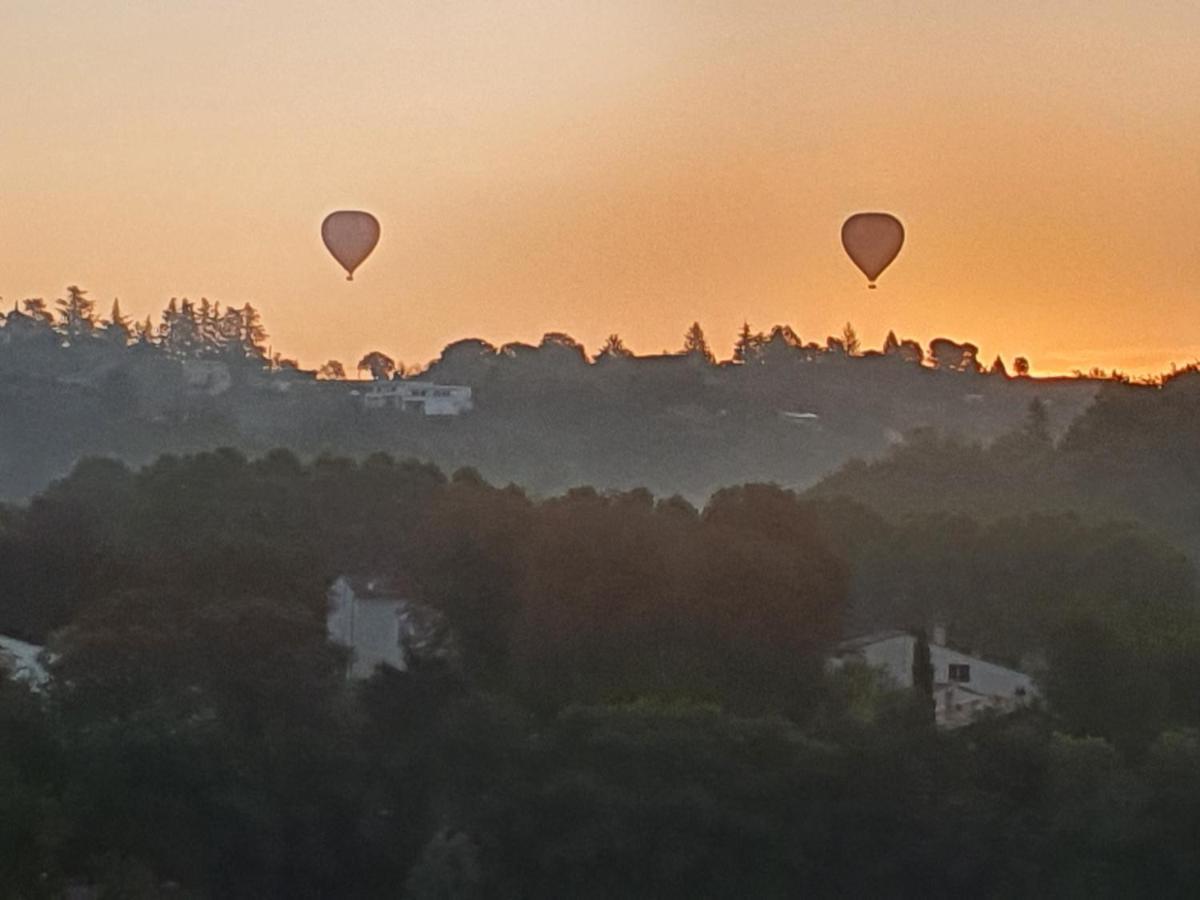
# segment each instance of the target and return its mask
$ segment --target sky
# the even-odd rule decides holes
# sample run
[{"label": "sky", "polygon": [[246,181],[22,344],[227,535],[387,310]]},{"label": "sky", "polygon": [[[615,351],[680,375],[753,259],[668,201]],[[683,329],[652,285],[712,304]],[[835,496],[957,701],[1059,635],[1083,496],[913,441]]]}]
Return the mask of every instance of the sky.
[{"label": "sky", "polygon": [[[420,364],[460,337],[536,342],[545,331],[567,331],[593,350],[613,331],[638,353],[677,349],[690,322],[700,321],[719,356],[727,356],[744,319],[757,330],[788,322],[804,339],[822,341],[849,320],[869,348],[893,329],[902,337],[973,340],[986,358],[1024,355],[1043,374],[1098,366],[1143,374],[1200,357],[1200,4],[1189,2],[906,2],[706,0],[460,0],[456,2],[261,0],[0,0],[0,302],[63,296],[66,284],[81,284],[105,311],[115,296],[136,317],[158,312],[171,296],[259,306],[276,349],[312,368],[331,357],[352,365],[369,349]],[[840,248],[840,223],[859,210],[889,210],[905,222],[908,241],[873,292]],[[383,224],[380,244],[350,284],[323,248],[319,223],[334,209],[370,209]]]}]

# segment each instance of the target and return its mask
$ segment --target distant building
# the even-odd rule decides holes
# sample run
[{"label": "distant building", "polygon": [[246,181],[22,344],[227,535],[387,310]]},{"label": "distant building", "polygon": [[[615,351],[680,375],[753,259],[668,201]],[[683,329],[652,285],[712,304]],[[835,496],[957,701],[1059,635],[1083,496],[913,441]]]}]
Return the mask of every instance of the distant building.
[{"label": "distant building", "polygon": [[[986,710],[1009,712],[1029,703],[1036,695],[1033,679],[1026,674],[953,649],[945,645],[945,636],[941,629],[936,629],[929,646],[934,673],[935,718],[940,727],[953,728],[969,724],[975,716]],[[830,665],[838,667],[850,661],[859,661],[882,671],[899,687],[911,688],[913,684],[912,670],[915,635],[898,630],[874,633],[843,642],[836,649]]]},{"label": "distant building", "polygon": [[359,390],[363,407],[370,409],[394,408],[403,411],[419,411],[428,416],[455,416],[473,409],[472,390],[468,386],[442,385],[424,381],[379,380],[368,383]]},{"label": "distant building", "polygon": [[440,617],[431,609],[411,599],[411,593],[392,580],[379,577],[340,576],[332,585],[328,594],[327,632],[330,640],[350,650],[349,678],[368,679],[381,664],[403,671],[408,669],[408,653],[445,657],[450,652]]},{"label": "distant building", "polygon": [[36,688],[43,687],[50,678],[41,660],[44,647],[31,644],[6,636],[0,635],[0,674],[18,680],[26,682]]}]

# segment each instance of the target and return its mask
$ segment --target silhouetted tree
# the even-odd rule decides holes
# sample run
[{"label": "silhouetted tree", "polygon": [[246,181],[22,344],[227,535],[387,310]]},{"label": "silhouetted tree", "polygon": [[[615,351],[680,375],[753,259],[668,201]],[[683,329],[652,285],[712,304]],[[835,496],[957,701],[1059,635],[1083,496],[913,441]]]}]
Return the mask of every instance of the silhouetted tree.
[{"label": "silhouetted tree", "polygon": [[744,321],[743,325],[733,348],[732,358],[734,362],[743,363],[747,363],[752,359],[754,354],[755,336],[751,330],[748,321]]},{"label": "silhouetted tree", "polygon": [[1030,370],[1030,364],[1027,358],[1019,356],[1013,359],[1013,370],[1015,375],[1019,377],[1028,377]]},{"label": "silhouetted tree", "polygon": [[344,380],[346,377],[346,372],[342,362],[335,360],[329,360],[320,367],[318,371],[318,377],[325,380]]},{"label": "silhouetted tree", "polygon": [[715,358],[708,344],[703,331],[699,323],[695,321],[685,333],[683,353],[697,355],[709,363],[715,362]]},{"label": "silhouetted tree", "polygon": [[926,633],[924,629],[918,629],[915,635],[916,640],[913,646],[912,671],[913,689],[917,702],[927,712],[929,723],[933,723],[935,715],[934,684],[934,669]]},{"label": "silhouetted tree", "polygon": [[847,354],[851,356],[858,356],[861,348],[860,341],[851,323],[847,322],[843,328],[842,337],[842,344]]},{"label": "silhouetted tree", "polygon": [[360,374],[365,371],[369,373],[374,380],[385,380],[391,377],[396,370],[396,364],[393,359],[380,351],[371,351],[360,360],[356,368]]},{"label": "silhouetted tree", "polygon": [[1008,377],[1007,370],[1000,356],[998,354],[989,370],[989,374],[1002,377]]},{"label": "silhouetted tree", "polygon": [[96,327],[94,302],[86,296],[87,292],[76,285],[72,285],[67,288],[68,298],[58,300],[61,333],[70,340],[75,340],[93,333]]},{"label": "silhouetted tree", "polygon": [[605,342],[595,356],[593,361],[598,362],[607,359],[614,359],[629,358],[634,355],[624,344],[619,335],[614,333],[609,335]]},{"label": "silhouetted tree", "polygon": [[930,358],[935,368],[945,371],[960,372],[979,372],[981,368],[978,359],[978,347],[968,342],[961,343],[945,338],[936,338],[930,342]]},{"label": "silhouetted tree", "polygon": [[45,301],[41,298],[27,298],[21,302],[26,314],[39,323],[46,326],[53,326],[53,316],[47,308]]}]

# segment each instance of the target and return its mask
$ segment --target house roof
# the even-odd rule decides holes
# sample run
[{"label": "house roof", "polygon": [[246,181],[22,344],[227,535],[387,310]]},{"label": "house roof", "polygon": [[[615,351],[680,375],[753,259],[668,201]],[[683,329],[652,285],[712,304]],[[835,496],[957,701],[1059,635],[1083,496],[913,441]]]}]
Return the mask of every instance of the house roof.
[{"label": "house roof", "polygon": [[868,646],[899,637],[905,637],[909,636],[908,632],[900,629],[888,629],[869,633],[845,640],[836,645],[835,651],[838,655],[856,652]]}]

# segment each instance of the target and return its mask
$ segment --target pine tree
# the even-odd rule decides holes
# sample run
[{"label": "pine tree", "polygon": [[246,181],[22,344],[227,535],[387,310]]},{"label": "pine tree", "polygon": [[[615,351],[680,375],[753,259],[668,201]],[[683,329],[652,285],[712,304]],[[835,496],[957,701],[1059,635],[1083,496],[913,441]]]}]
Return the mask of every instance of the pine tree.
[{"label": "pine tree", "polygon": [[897,354],[900,350],[901,346],[899,341],[893,330],[889,330],[883,345],[883,353],[887,355]]},{"label": "pine tree", "polygon": [[76,285],[72,285],[67,287],[68,297],[57,301],[61,319],[60,330],[69,339],[79,338],[92,333],[96,326],[94,302],[86,297],[87,292]]},{"label": "pine tree", "polygon": [[920,629],[915,633],[916,640],[913,647],[912,668],[913,692],[917,702],[928,718],[930,725],[935,721],[934,680],[934,673],[928,641],[924,629]]},{"label": "pine tree", "polygon": [[267,354],[265,344],[269,336],[262,323],[260,313],[251,305],[247,302],[241,310],[242,326],[241,340],[244,353],[249,358],[265,359]]},{"label": "pine tree", "polygon": [[202,297],[197,315],[198,343],[201,355],[212,356],[219,355],[223,347],[223,343],[220,322],[221,316],[219,303],[210,303],[206,298]]},{"label": "pine tree", "polygon": [[143,323],[135,327],[137,343],[142,346],[152,346],[155,342],[155,333],[150,316],[147,316]]},{"label": "pine tree", "polygon": [[860,341],[851,323],[847,322],[843,328],[842,337],[842,344],[847,354],[851,356],[855,356],[859,354],[860,348]]},{"label": "pine tree", "polygon": [[701,326],[698,322],[694,322],[686,332],[683,348],[683,353],[697,355],[710,364],[715,362],[715,358],[710,349]]},{"label": "pine tree", "polygon": [[989,370],[989,374],[1007,378],[1008,376],[1007,370],[1000,356],[998,354]]},{"label": "pine tree", "polygon": [[739,363],[745,363],[749,362],[752,356],[752,350],[753,336],[748,321],[744,321],[742,328],[735,343],[732,356],[733,361]]},{"label": "pine tree", "polygon": [[123,346],[128,343],[132,335],[132,331],[129,318],[123,315],[120,308],[119,299],[114,299],[109,321],[105,325],[104,333],[106,338],[116,344]]}]

